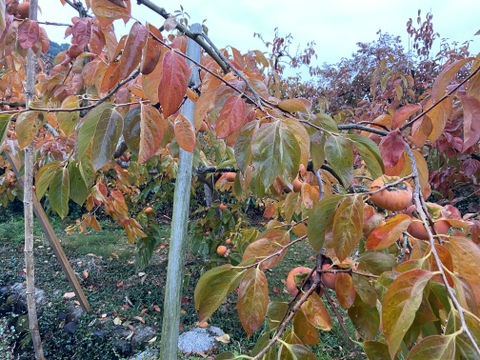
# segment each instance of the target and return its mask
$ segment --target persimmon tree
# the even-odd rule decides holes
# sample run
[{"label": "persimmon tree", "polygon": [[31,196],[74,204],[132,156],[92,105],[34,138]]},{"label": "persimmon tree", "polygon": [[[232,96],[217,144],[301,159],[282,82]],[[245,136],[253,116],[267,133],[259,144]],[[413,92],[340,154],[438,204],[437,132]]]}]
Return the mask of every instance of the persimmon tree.
[{"label": "persimmon tree", "polygon": [[[136,2],[166,18],[164,24],[142,24],[131,18],[131,1],[114,0],[59,1],[59,5],[74,6],[83,16],[74,18],[65,33],[72,36],[69,49],[57,55],[51,68],[41,59],[49,44],[47,33],[35,20],[23,19],[15,13],[15,0],[0,2],[0,94],[1,98],[0,137],[4,150],[15,154],[33,143],[36,156],[35,191],[62,217],[67,216],[69,199],[87,209],[76,229],[100,228],[95,214],[101,209],[123,226],[130,242],[139,243],[149,237],[148,224],[154,220],[145,213],[133,214],[127,208],[152,169],[174,180],[178,175],[178,148],[193,154],[193,168],[221,172],[226,168],[237,176],[221,175],[217,189],[229,189],[239,202],[254,198],[264,205],[264,216],[269,219],[263,231],[249,226],[237,227],[231,239],[238,261],[211,269],[201,276],[194,294],[200,322],[207,321],[228,294],[237,289],[239,318],[248,336],[265,328],[250,356],[224,352],[218,358],[315,358],[307,346],[319,343],[318,331],[331,331],[333,324],[325,303],[343,307],[358,330],[357,342],[369,358],[479,358],[480,322],[478,315],[480,300],[480,281],[475,269],[480,266],[479,221],[472,215],[462,216],[452,205],[436,206],[426,202],[432,193],[428,161],[430,152],[444,136],[455,152],[473,159],[479,150],[480,70],[479,58],[465,57],[444,63],[438,75],[420,96],[414,93],[411,74],[387,73],[385,62],[371,78],[372,97],[368,103],[356,104],[351,116],[316,111],[309,99],[284,97],[292,83],[282,81],[275,57],[258,51],[241,52],[233,47],[218,49],[203,32],[192,34],[184,18],[172,16],[148,0]],[[300,242],[308,242],[317,261],[312,271],[294,279],[298,291],[288,303],[269,300],[268,275],[282,260],[287,250]],[[24,71],[26,48],[37,54],[38,68],[33,102],[25,109]],[[5,173],[1,188],[4,199],[11,199],[16,194],[8,165],[3,159]],[[186,56],[187,37],[194,40],[204,49],[199,63]],[[117,40],[112,22],[118,18],[131,25],[129,34]],[[193,126],[179,110],[186,97],[195,103]],[[187,59],[199,66],[200,85],[192,88],[189,83],[191,72]],[[374,199],[396,195],[408,203],[391,207]],[[307,51],[299,60],[307,63],[313,54]],[[376,178],[382,178],[383,186],[370,186]],[[440,231],[439,222],[448,228]],[[341,313],[335,312],[341,324]]]}]

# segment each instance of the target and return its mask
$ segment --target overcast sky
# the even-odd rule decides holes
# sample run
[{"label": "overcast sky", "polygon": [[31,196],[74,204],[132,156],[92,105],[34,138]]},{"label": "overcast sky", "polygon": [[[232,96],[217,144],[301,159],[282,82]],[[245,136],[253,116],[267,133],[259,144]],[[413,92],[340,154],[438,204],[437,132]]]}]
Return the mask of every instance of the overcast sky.
[{"label": "overcast sky", "polygon": [[[262,34],[267,41],[273,38],[274,28],[278,27],[280,35],[292,34],[294,41],[294,45],[302,48],[310,41],[315,41],[319,65],[325,62],[330,64],[338,62],[342,57],[349,57],[356,49],[356,42],[371,42],[378,38],[377,31],[380,29],[393,35],[400,35],[405,49],[408,45],[405,24],[410,17],[415,20],[418,9],[422,9],[422,20],[430,10],[433,14],[434,30],[440,33],[440,37],[461,43],[467,40],[473,40],[470,46],[473,55],[480,53],[480,36],[473,36],[480,28],[480,0],[402,0],[334,0],[243,0],[239,1],[221,0],[200,1],[196,0],[167,1],[155,0],[156,4],[162,6],[170,13],[180,9],[180,3],[191,18],[190,23],[206,21],[210,37],[219,48],[229,45],[237,48],[243,52],[257,49],[264,50],[261,41],[252,35],[256,32]],[[39,19],[59,22],[63,20],[67,22],[76,13],[66,5],[62,8],[59,0],[38,0],[43,13]],[[143,22],[147,21],[155,25],[161,25],[164,19],[132,0],[133,17]],[[53,41],[63,43],[63,31],[49,25],[47,31]],[[127,33],[131,25],[131,21],[126,27],[122,22],[115,25],[119,33]],[[434,45],[434,53],[438,52],[440,41]]]}]

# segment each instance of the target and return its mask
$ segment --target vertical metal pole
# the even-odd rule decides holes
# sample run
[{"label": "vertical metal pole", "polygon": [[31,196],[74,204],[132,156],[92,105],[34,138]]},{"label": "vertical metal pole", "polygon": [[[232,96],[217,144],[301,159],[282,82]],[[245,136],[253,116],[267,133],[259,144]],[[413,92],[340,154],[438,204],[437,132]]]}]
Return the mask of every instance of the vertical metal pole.
[{"label": "vertical metal pole", "polygon": [[[174,194],[173,211],[167,273],[167,277],[163,316],[162,332],[161,337],[160,359],[167,360],[173,360],[177,359],[178,344],[182,290],[187,239],[187,229],[189,213],[190,191],[192,175],[193,154],[180,149],[180,158],[179,169],[176,181]],[[191,58],[199,62],[200,60],[200,46],[189,38],[187,49],[187,55]],[[187,99],[182,108],[182,112],[189,120],[193,125],[194,103]],[[197,84],[199,80],[198,72],[193,64],[189,64],[194,66],[190,83]],[[203,32],[200,24],[193,24],[191,28],[192,32],[197,33]]]}]

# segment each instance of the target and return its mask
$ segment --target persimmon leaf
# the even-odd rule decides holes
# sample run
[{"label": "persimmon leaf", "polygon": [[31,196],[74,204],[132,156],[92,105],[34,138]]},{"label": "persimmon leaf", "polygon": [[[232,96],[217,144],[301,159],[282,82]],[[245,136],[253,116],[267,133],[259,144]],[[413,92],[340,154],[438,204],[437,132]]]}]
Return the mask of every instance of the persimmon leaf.
[{"label": "persimmon leaf", "polygon": [[268,288],[267,279],[263,271],[258,268],[253,268],[248,270],[239,285],[238,300],[238,312],[241,323],[248,336],[252,335],[256,331],[257,331],[264,321],[269,300],[268,295]]},{"label": "persimmon leaf", "polygon": [[333,231],[333,247],[337,256],[339,261],[343,261],[353,251],[360,241],[363,235],[363,208],[364,206],[361,194],[346,197],[335,212],[332,231]]},{"label": "persimmon leaf", "polygon": [[389,348],[390,357],[393,358],[400,347],[403,338],[414,321],[416,312],[420,306],[423,296],[423,290],[433,275],[431,272],[420,269],[413,269],[403,273],[395,279],[386,292],[383,300],[382,315],[382,322],[386,340]]},{"label": "persimmon leaf", "polygon": [[381,176],[384,172],[384,164],[380,150],[376,143],[370,139],[364,136],[357,134],[349,134],[345,136],[352,141],[357,149],[361,157],[365,162],[369,171],[370,171],[371,177],[375,179]]},{"label": "persimmon leaf", "polygon": [[195,308],[199,313],[199,323],[206,321],[220,305],[224,298],[237,287],[247,271],[232,267],[231,265],[223,265],[225,266],[216,267],[208,271],[201,276],[195,288],[194,295]]},{"label": "persimmon leaf", "polygon": [[281,127],[280,121],[277,121],[263,125],[253,133],[252,145],[253,164],[262,177],[262,183],[265,188],[269,188],[276,178],[280,175],[284,181],[291,182],[297,176],[300,160],[300,147],[294,135],[287,129]]},{"label": "persimmon leaf", "polygon": [[295,334],[303,343],[307,345],[314,346],[318,344],[320,339],[318,333],[318,329],[309,322],[302,311],[297,311],[293,319],[293,330]]},{"label": "persimmon leaf", "polygon": [[361,343],[363,342],[358,343],[362,348],[365,352],[369,360],[370,359],[388,359],[390,355],[389,354],[387,345],[383,343],[375,341],[364,341],[366,342]]},{"label": "persimmon leaf", "polygon": [[308,298],[301,306],[301,309],[307,320],[315,327],[324,331],[330,331],[333,325],[329,314],[327,309],[319,295],[317,293],[313,292]]},{"label": "persimmon leaf", "polygon": [[146,24],[149,33],[150,31],[153,35],[148,34],[146,42],[144,47],[143,52],[141,67],[141,72],[143,75],[147,75],[153,72],[157,65],[159,61],[161,53],[161,46],[159,42],[153,37],[154,34],[158,39],[163,40],[161,33],[156,27],[149,23]]},{"label": "persimmon leaf", "polygon": [[309,242],[315,252],[319,252],[322,248],[325,240],[325,234],[327,226],[333,213],[339,202],[344,197],[341,195],[335,194],[325,198],[316,204],[309,213],[309,219],[307,227],[307,231]]},{"label": "persimmon leaf", "polygon": [[339,272],[336,276],[335,281],[335,290],[339,303],[342,307],[342,308],[346,309],[350,308],[353,304],[355,299],[355,289],[353,283],[352,276],[348,274],[343,272]]},{"label": "persimmon leaf", "polygon": [[37,43],[40,37],[40,30],[38,22],[28,19],[24,19],[18,27],[17,34],[19,43],[22,48],[25,49],[31,48],[33,46]]},{"label": "persimmon leaf", "polygon": [[[69,111],[67,112],[61,112],[57,113],[57,121],[60,128],[65,134],[68,137],[73,134],[78,123],[80,118],[79,111]],[[76,108],[80,105],[78,99],[75,95],[71,95],[64,99],[61,106],[62,109],[69,109]]]},{"label": "persimmon leaf", "polygon": [[456,335],[432,335],[424,338],[419,341],[411,350],[407,355],[406,360],[413,360],[436,359],[440,360],[455,359],[455,343]]},{"label": "persimmon leaf", "polygon": [[10,123],[11,118],[12,120],[13,115],[9,114],[0,114],[0,146],[2,145],[5,139],[7,134],[7,130]]},{"label": "persimmon leaf", "polygon": [[124,50],[120,59],[119,72],[118,77],[120,81],[128,77],[139,64],[142,56],[142,50],[147,40],[149,33],[148,29],[138,22],[135,22],[132,26],[126,41],[125,45]]},{"label": "persimmon leaf", "polygon": [[399,214],[389,219],[384,223],[380,225],[371,232],[367,239],[365,246],[366,250],[381,250],[386,248],[390,246],[396,242],[399,238],[402,232],[406,230],[412,221],[412,219],[409,215],[403,214]]},{"label": "persimmon leaf", "polygon": [[470,62],[475,59],[472,57],[468,57],[463,59],[462,59],[455,62],[443,69],[441,73],[437,76],[431,90],[431,98],[435,104],[445,93],[447,87],[455,75],[466,63]]},{"label": "persimmon leaf", "polygon": [[246,105],[244,101],[241,96],[233,95],[228,98],[221,110],[218,118],[216,124],[216,134],[218,138],[225,138],[234,133],[242,124],[245,118]]},{"label": "persimmon leaf", "polygon": [[36,111],[27,111],[19,114],[17,118],[15,129],[18,142],[20,149],[24,150],[23,149],[30,144],[37,133],[42,127],[46,121],[46,118],[43,113]]},{"label": "persimmon leaf", "polygon": [[52,178],[49,188],[49,202],[52,207],[58,214],[62,219],[68,215],[69,209],[68,205],[70,190],[69,170],[65,167],[57,169]]},{"label": "persimmon leaf", "polygon": [[344,136],[330,136],[327,140],[325,146],[326,159],[339,177],[344,187],[349,187],[353,180],[353,170],[354,156],[351,143]]},{"label": "persimmon leaf", "polygon": [[389,133],[384,137],[380,143],[379,147],[383,162],[387,167],[394,167],[398,162],[400,158],[403,154],[405,150],[405,143],[401,133],[398,129]]},{"label": "persimmon leaf", "polygon": [[159,111],[154,106],[142,104],[141,106],[140,127],[140,133],[139,152],[138,159],[139,163],[144,163],[156,153],[161,144],[165,128],[165,120]]},{"label": "persimmon leaf", "polygon": [[69,163],[68,169],[70,180],[70,198],[76,203],[81,206],[83,205],[89,194],[89,190],[85,181],[82,176],[80,169],[74,161]]},{"label": "persimmon leaf", "polygon": [[463,150],[464,152],[471,147],[477,144],[480,138],[480,127],[478,119],[480,115],[480,100],[474,97],[470,97],[462,95],[459,96],[463,106],[464,118],[463,125],[464,139]]},{"label": "persimmon leaf", "polygon": [[278,255],[273,257],[266,261],[263,261],[260,265],[262,269],[266,269],[271,268],[278,264],[283,258],[287,250],[281,251],[284,246],[288,243],[290,238],[289,233],[284,230],[275,229],[273,230],[268,230],[260,234],[257,239],[248,245],[243,255],[242,260],[243,261],[250,259],[262,259],[269,255],[280,252]]},{"label": "persimmon leaf", "polygon": [[76,144],[76,152],[77,160],[81,159],[84,155],[91,142],[93,136],[95,132],[97,124],[104,111],[111,111],[113,108],[113,103],[105,102],[89,111],[82,120],[78,133]]},{"label": "persimmon leaf", "polygon": [[474,292],[477,303],[480,300],[480,278],[477,271],[480,267],[480,248],[474,242],[467,238],[459,236],[451,236],[445,243],[445,247],[450,251],[453,261],[453,265],[456,272],[460,274],[471,286]]},{"label": "persimmon leaf", "polygon": [[378,311],[375,306],[371,306],[362,301],[357,295],[353,304],[348,310],[349,317],[356,326],[361,334],[365,340],[373,340],[377,335],[379,329],[380,321],[380,316]]},{"label": "persimmon leaf", "polygon": [[158,98],[161,105],[164,117],[168,117],[176,112],[180,106],[186,93],[192,69],[188,65],[184,57],[179,54],[174,50],[170,50],[165,53],[163,57],[163,63],[162,76],[158,88]]},{"label": "persimmon leaf", "polygon": [[175,137],[180,147],[184,150],[188,152],[193,152],[196,144],[195,130],[193,126],[188,119],[184,114],[180,113],[176,118],[174,124],[174,131]]},{"label": "persimmon leaf", "polygon": [[54,176],[59,168],[62,166],[60,161],[52,161],[41,167],[37,173],[35,179],[36,195],[39,200],[41,199],[47,190],[51,183]]},{"label": "persimmon leaf", "polygon": [[258,121],[252,121],[244,126],[237,137],[234,147],[235,158],[238,166],[240,170],[245,171],[248,165],[250,165],[253,159],[252,148],[252,143],[253,133],[257,130],[259,123]]},{"label": "persimmon leaf", "polygon": [[409,117],[423,108],[420,105],[416,104],[410,104],[405,106],[404,106],[395,111],[392,122],[393,122],[393,128],[396,129],[403,125]]},{"label": "persimmon leaf", "polygon": [[277,104],[279,108],[286,111],[291,113],[300,112],[307,113],[310,111],[311,107],[311,103],[309,100],[301,98],[298,98],[294,99],[286,99],[281,101]]},{"label": "persimmon leaf", "polygon": [[101,114],[96,125],[92,145],[92,161],[93,169],[96,171],[106,165],[112,158],[116,148],[118,141],[123,130],[123,118],[117,110],[112,108],[106,108]]}]

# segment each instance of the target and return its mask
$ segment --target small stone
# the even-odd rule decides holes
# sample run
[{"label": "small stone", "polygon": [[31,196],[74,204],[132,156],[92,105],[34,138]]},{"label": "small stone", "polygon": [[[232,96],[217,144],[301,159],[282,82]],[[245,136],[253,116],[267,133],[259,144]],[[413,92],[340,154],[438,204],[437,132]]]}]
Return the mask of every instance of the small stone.
[{"label": "small stone", "polygon": [[69,323],[65,324],[64,329],[68,334],[73,335],[76,329],[76,323],[74,322],[67,322]]}]

